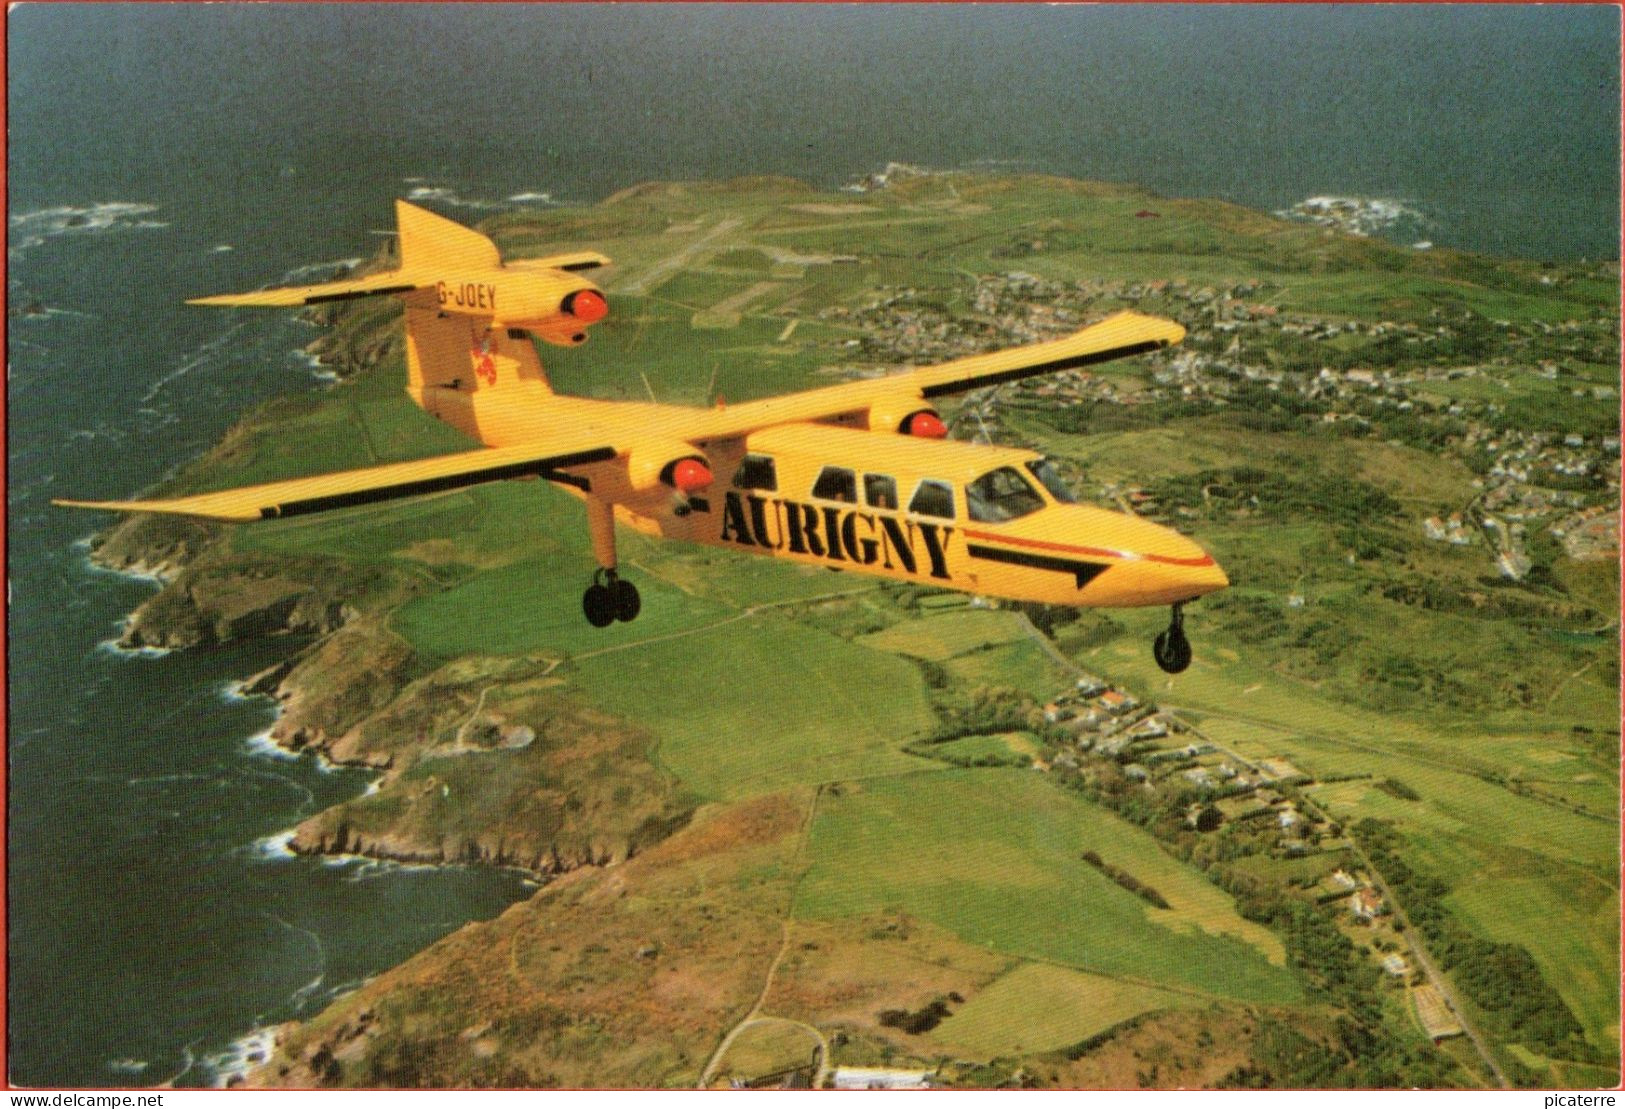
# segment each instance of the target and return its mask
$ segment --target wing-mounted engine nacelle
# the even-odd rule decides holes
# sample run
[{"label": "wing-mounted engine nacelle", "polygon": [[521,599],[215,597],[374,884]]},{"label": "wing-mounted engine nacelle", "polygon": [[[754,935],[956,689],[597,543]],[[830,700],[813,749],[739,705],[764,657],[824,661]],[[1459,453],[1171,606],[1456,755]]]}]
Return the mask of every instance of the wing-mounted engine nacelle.
[{"label": "wing-mounted engine nacelle", "polygon": [[678,514],[686,514],[689,509],[689,499],[712,484],[714,476],[709,460],[689,443],[673,440],[635,445],[627,457],[628,480],[633,492],[646,495],[664,488],[671,490],[676,499]]},{"label": "wing-mounted engine nacelle", "polygon": [[588,327],[608,316],[608,304],[601,290],[579,276],[559,270],[544,270],[537,272],[519,273],[499,271],[473,274],[436,283],[441,312],[490,318],[496,327],[529,331],[554,345],[573,346],[586,341]]},{"label": "wing-mounted engine nacelle", "polygon": [[936,409],[918,395],[885,398],[870,406],[868,413],[868,429],[872,431],[904,434],[920,437],[941,439],[947,436],[947,428]]}]

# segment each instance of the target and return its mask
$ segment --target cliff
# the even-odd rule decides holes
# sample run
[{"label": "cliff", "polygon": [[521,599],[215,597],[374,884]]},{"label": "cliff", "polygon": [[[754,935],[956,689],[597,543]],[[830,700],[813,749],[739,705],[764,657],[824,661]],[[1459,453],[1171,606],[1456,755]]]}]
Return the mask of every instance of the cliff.
[{"label": "cliff", "polygon": [[[299,825],[289,846],[304,854],[357,855],[415,863],[477,863],[519,868],[543,875],[622,861],[683,825],[692,807],[650,760],[651,737],[581,704],[548,675],[557,661],[523,658],[426,659],[389,626],[390,614],[405,601],[436,589],[438,581],[399,559],[362,560],[266,539],[267,530],[228,528],[165,515],[125,518],[93,540],[91,559],[108,569],[156,578],[160,588],[129,616],[118,644],[127,649],[204,647],[266,636],[295,635],[306,639],[285,661],[243,681],[243,692],[274,698],[282,706],[270,738],[288,751],[312,753],[341,765],[375,769],[382,775],[367,794],[315,815]],[[296,421],[309,413],[352,410],[360,393],[403,408],[396,379],[402,375],[398,306],[391,302],[326,306],[311,317],[327,329],[309,349],[341,378],[331,391],[271,401],[243,418],[218,445],[163,485],[171,493],[261,477],[267,464],[299,469],[303,435]],[[417,441],[410,422],[397,451],[426,454],[437,444]],[[367,426],[348,432],[374,446]]]}]

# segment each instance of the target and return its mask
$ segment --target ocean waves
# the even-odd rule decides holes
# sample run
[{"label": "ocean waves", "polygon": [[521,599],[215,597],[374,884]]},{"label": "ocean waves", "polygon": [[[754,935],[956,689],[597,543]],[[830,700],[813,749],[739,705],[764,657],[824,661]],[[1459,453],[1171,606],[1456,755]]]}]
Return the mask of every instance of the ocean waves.
[{"label": "ocean waves", "polygon": [[1337,229],[1361,237],[1380,236],[1401,237],[1411,236],[1432,225],[1432,221],[1422,212],[1408,202],[1392,198],[1322,195],[1307,198],[1287,209],[1276,211],[1274,215]]},{"label": "ocean waves", "polygon": [[505,210],[518,206],[549,204],[557,203],[550,192],[535,190],[522,190],[499,200],[465,196],[452,186],[424,183],[422,178],[407,178],[406,183],[413,185],[405,198],[415,203],[433,203],[479,211]]},{"label": "ocean waves", "polygon": [[12,214],[9,219],[11,239],[7,253],[15,257],[57,236],[94,234],[134,230],[155,230],[168,228],[167,222],[147,218],[160,209],[158,205],[139,202],[112,201],[93,203],[81,206],[65,205]]}]

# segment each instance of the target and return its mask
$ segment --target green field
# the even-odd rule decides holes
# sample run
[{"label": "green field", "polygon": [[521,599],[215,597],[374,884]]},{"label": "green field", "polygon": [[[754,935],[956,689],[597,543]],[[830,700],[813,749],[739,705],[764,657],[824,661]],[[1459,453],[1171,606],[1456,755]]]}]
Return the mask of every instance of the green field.
[{"label": "green field", "polygon": [[979,763],[1018,766],[1028,766],[1039,749],[1036,740],[1029,732],[1010,733],[967,736],[918,749],[922,753],[943,761],[964,765]]},{"label": "green field", "polygon": [[1189,994],[1167,991],[1047,964],[1029,963],[1009,972],[969,999],[967,1003],[931,1032],[931,1038],[949,1049],[967,1050],[988,1057],[1030,1054],[1070,1047],[1144,1012],[1202,1003]]},{"label": "green field", "polygon": [[[1281,944],[1269,931],[1239,918],[1229,897],[1162,851],[1147,833],[1053,786],[1031,770],[951,770],[868,780],[824,792],[808,848],[813,864],[797,895],[797,916],[836,917],[883,911],[903,912],[943,926],[967,941],[1004,953],[1228,997],[1281,1002],[1298,997],[1296,982],[1281,966]],[[1090,849],[1160,892],[1173,908],[1156,910],[1100,874],[1079,856]]]},{"label": "green field", "polygon": [[861,642],[873,648],[939,662],[971,652],[1024,639],[1027,633],[1020,619],[1014,613],[984,610],[960,609],[904,622],[865,637]]},{"label": "green field", "polygon": [[905,770],[921,764],[900,749],[927,731],[933,722],[921,677],[910,663],[771,616],[744,618],[697,634],[649,641],[622,650],[579,657],[573,681],[595,702],[646,726],[660,738],[656,758],[690,788],[707,799],[743,797],[796,785]]}]

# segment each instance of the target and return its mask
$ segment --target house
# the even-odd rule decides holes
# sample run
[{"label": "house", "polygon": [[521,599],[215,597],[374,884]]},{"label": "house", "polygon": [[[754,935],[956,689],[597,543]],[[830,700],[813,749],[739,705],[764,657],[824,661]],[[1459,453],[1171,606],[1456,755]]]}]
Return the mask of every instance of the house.
[{"label": "house", "polygon": [[1128,764],[1123,769],[1123,773],[1125,777],[1133,781],[1142,782],[1146,782],[1149,777],[1149,772],[1144,766],[1137,764]]},{"label": "house", "polygon": [[1097,746],[1097,753],[1107,757],[1114,757],[1120,754],[1130,745],[1131,741],[1128,736],[1115,736],[1102,740]]},{"label": "house", "polygon": [[1437,1044],[1450,1037],[1462,1035],[1463,1029],[1438,989],[1430,983],[1417,988],[1413,994],[1417,1014],[1427,1035]]},{"label": "house", "polygon": [[1079,677],[1076,683],[1077,695],[1086,698],[1093,697],[1103,692],[1108,688],[1105,682],[1091,675],[1086,674]]},{"label": "house", "polygon": [[1358,884],[1357,880],[1340,867],[1329,876],[1329,881],[1334,887],[1346,891],[1355,889]]},{"label": "house", "polygon": [[1154,716],[1144,721],[1130,733],[1135,739],[1151,739],[1164,737],[1169,733],[1166,724],[1159,718]]},{"label": "house", "polygon": [[1114,690],[1110,690],[1100,696],[1099,701],[1100,705],[1114,715],[1119,715],[1137,706],[1137,701],[1130,695]]},{"label": "house", "polygon": [[1301,816],[1294,808],[1288,807],[1278,811],[1278,826],[1284,831],[1288,831],[1298,826],[1303,821]]},{"label": "house", "polygon": [[933,1071],[910,1071],[875,1068],[845,1067],[834,1070],[832,1082],[835,1089],[858,1090],[909,1089],[920,1090],[933,1088]]},{"label": "house", "polygon": [[1367,887],[1357,891],[1351,900],[1351,909],[1356,919],[1363,923],[1368,922],[1380,915],[1386,913],[1387,909],[1380,895],[1373,888]]},{"label": "house", "polygon": [[1066,725],[1078,739],[1080,743],[1093,742],[1084,738],[1084,733],[1096,730],[1101,718],[1097,715],[1093,709],[1088,712],[1077,716],[1068,721]]},{"label": "house", "polygon": [[1197,766],[1183,771],[1183,776],[1195,785],[1203,789],[1213,789],[1215,784],[1207,767]]},{"label": "house", "polygon": [[1402,977],[1408,973],[1410,968],[1405,958],[1397,952],[1387,955],[1382,961],[1382,967],[1389,975],[1397,978]]},{"label": "house", "polygon": [[1182,751],[1177,749],[1153,749],[1142,756],[1144,763],[1156,763],[1176,761],[1180,762],[1184,761],[1185,757]]}]

